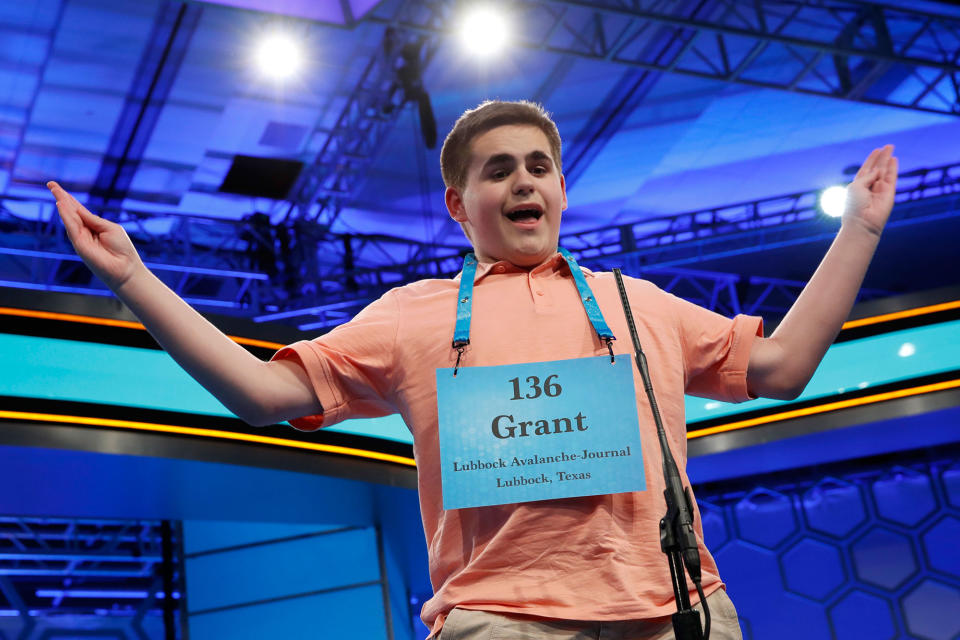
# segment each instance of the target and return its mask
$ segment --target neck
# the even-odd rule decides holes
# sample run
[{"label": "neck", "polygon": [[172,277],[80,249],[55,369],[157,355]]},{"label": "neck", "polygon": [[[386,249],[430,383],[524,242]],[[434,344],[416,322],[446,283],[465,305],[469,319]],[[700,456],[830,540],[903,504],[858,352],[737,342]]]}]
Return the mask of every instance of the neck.
[{"label": "neck", "polygon": [[519,262],[505,258],[500,258],[487,254],[482,254],[474,250],[479,264],[491,264],[503,261],[508,262],[517,268],[529,271],[551,259],[556,255],[558,250],[555,246],[552,251],[541,257],[530,257],[530,259]]}]

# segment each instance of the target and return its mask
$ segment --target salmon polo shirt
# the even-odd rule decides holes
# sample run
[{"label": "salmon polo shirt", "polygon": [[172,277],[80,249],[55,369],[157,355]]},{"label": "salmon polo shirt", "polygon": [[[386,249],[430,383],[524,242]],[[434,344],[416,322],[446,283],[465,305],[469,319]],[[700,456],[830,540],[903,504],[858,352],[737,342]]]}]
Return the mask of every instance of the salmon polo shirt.
[{"label": "salmon polo shirt", "polygon": [[[457,354],[452,348],[459,278],[448,280],[424,280],[389,291],[350,321],[321,337],[287,346],[274,356],[299,362],[308,375],[324,413],[290,420],[300,430],[314,430],[348,418],[373,417],[399,412],[413,435],[422,519],[429,553],[429,571],[435,595],[423,606],[422,619],[435,634],[453,607],[576,620],[648,619],[673,614],[675,607],[668,565],[659,545],[659,522],[665,511],[661,460],[654,423],[638,371],[633,370],[647,487],[645,491],[450,510],[443,510],[435,370],[454,366]],[[684,392],[730,402],[748,400],[746,372],[752,340],[763,331],[759,317],[738,316],[731,320],[666,293],[647,281],[624,278],[639,337],[648,361],[663,423],[685,484],[686,443]],[[571,359],[609,354],[588,320],[566,261],[558,253],[529,272],[506,262],[478,265],[474,291],[470,343],[463,355],[460,367],[501,365]],[[615,353],[632,353],[632,345],[613,274],[583,272],[615,337]],[[722,586],[713,559],[703,544],[699,512],[694,517],[702,560],[704,592],[708,594]]]}]

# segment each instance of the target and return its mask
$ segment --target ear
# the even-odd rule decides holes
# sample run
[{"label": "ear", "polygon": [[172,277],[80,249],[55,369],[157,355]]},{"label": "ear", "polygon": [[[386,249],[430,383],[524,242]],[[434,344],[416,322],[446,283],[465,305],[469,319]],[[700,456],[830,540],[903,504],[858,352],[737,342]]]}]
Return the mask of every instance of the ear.
[{"label": "ear", "polygon": [[567,197],[565,187],[565,179],[563,173],[560,176],[560,182],[562,197],[562,203],[561,210],[564,211],[566,210],[568,205],[567,201]]},{"label": "ear", "polygon": [[467,221],[466,213],[462,195],[454,186],[448,186],[445,192],[445,203],[451,218],[456,221],[462,223]]}]

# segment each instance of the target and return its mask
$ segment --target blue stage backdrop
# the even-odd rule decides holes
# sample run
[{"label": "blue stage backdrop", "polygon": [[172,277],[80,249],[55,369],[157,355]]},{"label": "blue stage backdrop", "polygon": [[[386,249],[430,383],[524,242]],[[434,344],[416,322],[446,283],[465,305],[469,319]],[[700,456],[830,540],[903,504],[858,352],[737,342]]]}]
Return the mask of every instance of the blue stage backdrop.
[{"label": "blue stage backdrop", "polygon": [[955,640],[960,634],[960,450],[953,446],[904,454],[705,485],[698,488],[706,538],[739,612],[745,640]]},{"label": "blue stage backdrop", "polygon": [[[388,640],[417,640],[427,635],[415,618],[430,593],[426,551],[415,490],[409,441],[398,421],[304,434],[278,425],[252,431],[202,396],[162,352],[150,348],[142,329],[100,326],[90,317],[46,318],[0,307],[0,370],[0,485],[14,489],[0,493],[0,516],[14,519],[163,520],[182,523],[185,634],[192,640],[355,636]],[[805,397],[791,406],[727,406],[690,399],[689,473],[701,505],[705,536],[741,615],[745,640],[958,640],[960,634],[960,353],[955,346],[960,310],[955,298],[943,309],[930,307],[838,342]],[[0,543],[9,564],[0,564],[0,639],[45,637],[47,628],[72,633],[82,622],[44,613],[32,602],[60,597],[67,587],[38,589],[17,551],[23,522],[0,530]],[[96,609],[81,624],[115,630],[109,609]],[[137,381],[129,394],[118,395],[124,384]],[[113,585],[98,584],[99,593],[113,593]],[[253,443],[251,433],[271,435]],[[158,624],[144,633],[158,638]],[[139,386],[158,390],[148,398]]]}]

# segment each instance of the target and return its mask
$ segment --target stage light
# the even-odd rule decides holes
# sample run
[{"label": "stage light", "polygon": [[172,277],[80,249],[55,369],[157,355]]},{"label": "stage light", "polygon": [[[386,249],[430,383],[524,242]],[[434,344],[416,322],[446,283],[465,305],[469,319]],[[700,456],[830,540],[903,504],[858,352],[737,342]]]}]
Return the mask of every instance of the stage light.
[{"label": "stage light", "polygon": [[301,69],[303,60],[300,48],[295,40],[283,34],[274,34],[264,38],[259,44],[256,50],[255,61],[258,69],[262,75],[279,80],[287,79],[296,75]]},{"label": "stage light", "polygon": [[832,186],[821,192],[819,200],[819,205],[822,211],[827,215],[833,217],[841,217],[845,209],[847,198],[847,188],[843,186]]},{"label": "stage light", "polygon": [[504,49],[509,40],[510,31],[507,19],[503,13],[487,5],[473,8],[463,16],[460,24],[459,35],[463,46],[469,54],[482,58],[491,58]]}]

